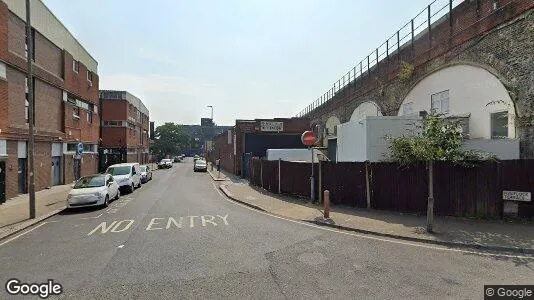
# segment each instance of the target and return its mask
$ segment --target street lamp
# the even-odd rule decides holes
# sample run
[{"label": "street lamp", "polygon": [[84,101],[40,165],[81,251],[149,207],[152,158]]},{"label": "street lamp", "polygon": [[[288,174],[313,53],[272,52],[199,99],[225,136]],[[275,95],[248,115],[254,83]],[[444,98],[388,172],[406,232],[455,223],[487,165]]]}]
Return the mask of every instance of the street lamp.
[{"label": "street lamp", "polygon": [[209,106],[205,106],[211,109],[211,119],[213,122],[213,106],[211,105],[207,105]]}]

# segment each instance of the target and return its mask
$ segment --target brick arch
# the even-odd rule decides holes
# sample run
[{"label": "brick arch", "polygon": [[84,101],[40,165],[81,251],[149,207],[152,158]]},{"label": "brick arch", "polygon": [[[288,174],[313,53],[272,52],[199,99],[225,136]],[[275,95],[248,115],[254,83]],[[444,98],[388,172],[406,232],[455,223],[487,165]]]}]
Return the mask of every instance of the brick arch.
[{"label": "brick arch", "polygon": [[415,79],[410,81],[410,84],[400,90],[397,108],[397,112],[404,100],[409,93],[423,80],[429,76],[442,70],[451,67],[461,65],[467,65],[483,69],[487,71],[493,75],[502,83],[504,87],[508,90],[517,86],[517,83],[513,83],[513,80],[496,69],[487,64],[481,63],[476,61],[466,60],[454,60],[437,66],[430,69],[416,77]]}]

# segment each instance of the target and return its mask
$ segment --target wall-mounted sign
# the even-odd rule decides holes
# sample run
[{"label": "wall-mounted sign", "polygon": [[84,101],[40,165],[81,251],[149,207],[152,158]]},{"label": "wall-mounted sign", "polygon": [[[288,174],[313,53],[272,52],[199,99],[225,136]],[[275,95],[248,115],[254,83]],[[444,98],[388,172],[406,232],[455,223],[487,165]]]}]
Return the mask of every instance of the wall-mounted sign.
[{"label": "wall-mounted sign", "polygon": [[283,122],[264,121],[260,121],[261,131],[272,132],[279,132],[283,131]]},{"label": "wall-mounted sign", "polygon": [[512,191],[503,191],[503,200],[514,201],[530,202],[531,200],[531,194],[530,192]]}]

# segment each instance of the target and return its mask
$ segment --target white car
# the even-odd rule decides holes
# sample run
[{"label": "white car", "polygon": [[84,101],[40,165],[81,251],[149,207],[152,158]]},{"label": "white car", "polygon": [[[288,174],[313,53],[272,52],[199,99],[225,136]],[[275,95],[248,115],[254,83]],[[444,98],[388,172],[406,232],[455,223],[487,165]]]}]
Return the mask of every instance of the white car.
[{"label": "white car", "polygon": [[206,172],[207,170],[207,165],[206,161],[201,159],[196,159],[198,160],[194,161],[194,172],[201,171]]},{"label": "white car", "polygon": [[106,174],[96,174],[94,175],[86,176],[79,179],[74,185],[72,189],[67,196],[67,208],[98,206],[108,207],[110,199],[120,199],[120,193],[119,188],[112,175]]},{"label": "white car", "polygon": [[137,188],[141,187],[141,175],[140,165],[137,163],[124,163],[112,165],[108,167],[105,173],[112,175],[120,188],[132,193],[137,186]]}]

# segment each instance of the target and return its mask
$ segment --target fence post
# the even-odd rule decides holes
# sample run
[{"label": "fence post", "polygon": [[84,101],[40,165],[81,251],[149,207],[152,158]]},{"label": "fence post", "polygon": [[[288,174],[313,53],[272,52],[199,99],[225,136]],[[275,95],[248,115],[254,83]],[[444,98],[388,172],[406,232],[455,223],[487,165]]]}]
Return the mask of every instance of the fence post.
[{"label": "fence post", "polygon": [[263,183],[263,159],[260,158],[260,176],[261,186],[262,190],[264,188]]},{"label": "fence post", "polygon": [[431,7],[429,4],[427,8],[428,12],[428,20],[427,18],[428,26],[428,35],[429,49],[430,51],[432,47],[432,43],[431,26]]},{"label": "fence post", "polygon": [[318,163],[319,163],[318,168],[318,185],[319,193],[318,191],[319,197],[319,203],[323,203],[323,196],[322,179],[322,160],[319,160]]},{"label": "fence post", "polygon": [[365,162],[366,182],[366,195],[367,205],[367,209],[371,209],[371,204],[370,185],[370,180],[369,161],[367,161]]},{"label": "fence post", "polygon": [[431,160],[429,161],[428,162],[428,194],[427,215],[427,232],[431,233],[432,231],[433,233],[434,217],[434,199],[433,178],[433,161]]},{"label": "fence post", "polygon": [[281,194],[281,160],[279,157],[278,162],[278,193]]}]

